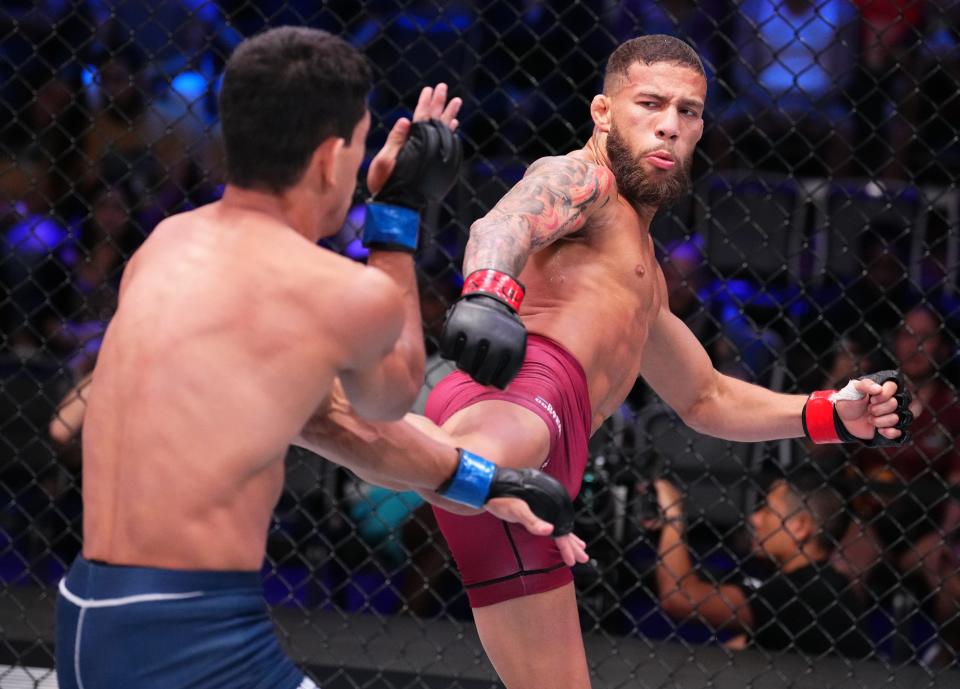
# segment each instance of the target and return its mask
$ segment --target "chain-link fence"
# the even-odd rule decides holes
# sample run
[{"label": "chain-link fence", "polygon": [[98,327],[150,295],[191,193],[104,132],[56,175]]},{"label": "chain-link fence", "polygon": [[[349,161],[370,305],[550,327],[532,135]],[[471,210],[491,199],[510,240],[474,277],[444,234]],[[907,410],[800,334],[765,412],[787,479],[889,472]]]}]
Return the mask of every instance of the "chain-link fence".
[{"label": "chain-link fence", "polygon": [[[574,572],[594,686],[868,686],[901,682],[915,686],[957,686],[960,643],[960,404],[957,373],[960,257],[960,3],[882,0],[625,1],[418,2],[413,0],[5,1],[0,8],[0,281],[0,440],[0,687],[53,687],[53,589],[81,547],[81,458],[78,440],[85,385],[116,301],[119,276],[128,258],[162,217],[218,199],[223,184],[217,113],[219,79],[227,56],[241,39],[273,25],[295,24],[329,29],[363,50],[376,69],[369,151],[377,151],[391,122],[411,107],[421,86],[445,80],[464,101],[460,131],[466,154],[458,186],[428,218],[438,237],[418,255],[430,387],[449,369],[433,352],[444,311],[456,293],[468,226],[495,203],[535,158],[581,147],[593,130],[588,109],[609,54],[623,39],[646,33],[669,33],[690,42],[703,58],[710,80],[705,133],[694,162],[694,193],[654,219],[653,233],[675,311],[702,341],[719,371],[786,392],[834,387],[860,372],[899,367],[923,408],[913,427],[913,445],[889,451],[785,442],[744,445],[691,432],[641,381],[593,439],[576,522],[594,560]],[[463,589],[429,509],[416,496],[368,485],[307,452],[290,451],[285,488],[270,531],[263,587],[288,650],[323,687],[487,687],[497,683],[477,641]],[[671,600],[674,554],[688,551],[699,584],[746,600],[751,624],[730,629],[709,608]],[[661,476],[680,489],[684,511],[666,520],[658,508],[653,481]],[[791,546],[817,541],[817,566],[762,556]],[[329,248],[357,258],[357,208]]]}]

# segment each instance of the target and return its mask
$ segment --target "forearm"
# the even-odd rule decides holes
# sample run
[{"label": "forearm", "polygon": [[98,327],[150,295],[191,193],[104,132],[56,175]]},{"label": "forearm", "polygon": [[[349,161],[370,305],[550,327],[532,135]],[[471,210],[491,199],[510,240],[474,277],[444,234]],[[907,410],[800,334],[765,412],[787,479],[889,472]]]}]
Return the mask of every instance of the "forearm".
[{"label": "forearm", "polygon": [[391,388],[409,391],[412,397],[410,405],[423,383],[425,363],[425,350],[422,332],[422,322],[413,256],[404,252],[375,250],[370,253],[368,264],[380,270],[393,279],[402,298],[404,317],[404,325],[392,352],[381,363],[384,378],[392,382]]},{"label": "forearm", "polygon": [[684,415],[684,421],[698,432],[727,440],[743,442],[755,442],[804,436],[801,415],[807,396],[777,393],[756,385],[716,372],[713,381]]},{"label": "forearm", "polygon": [[642,359],[641,373],[661,398],[676,411],[687,425],[701,433],[733,441],[761,441],[802,436],[801,413],[806,397],[780,394],[722,374],[716,370],[703,346],[684,323],[667,309],[663,309],[652,324]]},{"label": "forearm", "polygon": [[476,515],[483,511],[441,497],[434,490],[456,472],[458,461],[458,452],[440,429],[424,417],[408,414],[404,420],[392,422],[369,422],[345,412],[332,412],[311,420],[294,443],[349,469],[362,480],[393,490],[414,490],[426,501],[445,510],[463,515]]},{"label": "forearm", "polygon": [[348,411],[332,409],[310,419],[294,443],[349,469],[365,480],[375,483],[385,484],[388,488],[433,491],[453,475],[458,467],[458,451],[454,446],[424,432],[408,420],[377,422],[362,419]]},{"label": "forearm", "polygon": [[671,517],[666,520],[661,530],[656,571],[656,575],[660,600],[664,608],[674,616],[683,616],[693,607],[690,597],[685,591],[684,586],[691,583],[696,578],[684,538],[684,529],[682,517]]}]

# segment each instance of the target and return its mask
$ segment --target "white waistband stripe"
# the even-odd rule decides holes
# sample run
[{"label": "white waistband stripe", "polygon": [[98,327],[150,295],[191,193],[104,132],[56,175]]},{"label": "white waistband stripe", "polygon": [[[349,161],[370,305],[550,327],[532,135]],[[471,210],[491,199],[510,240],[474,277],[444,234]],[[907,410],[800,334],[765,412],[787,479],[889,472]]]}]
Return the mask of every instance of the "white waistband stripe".
[{"label": "white waistband stripe", "polygon": [[114,607],[139,603],[187,599],[199,597],[204,595],[203,591],[176,593],[152,593],[135,595],[117,598],[101,599],[84,599],[66,589],[65,579],[60,581],[59,590],[65,599],[80,608],[95,608]]}]

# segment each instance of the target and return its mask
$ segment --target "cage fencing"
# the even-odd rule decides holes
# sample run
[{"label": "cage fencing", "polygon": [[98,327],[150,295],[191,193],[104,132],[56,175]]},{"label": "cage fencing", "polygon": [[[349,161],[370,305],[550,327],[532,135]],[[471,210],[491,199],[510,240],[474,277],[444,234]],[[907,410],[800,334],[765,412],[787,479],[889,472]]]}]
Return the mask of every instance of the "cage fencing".
[{"label": "cage fencing", "polygon": [[[898,367],[923,405],[911,446],[889,451],[813,446],[800,441],[748,444],[709,439],[685,427],[642,381],[593,439],[578,505],[577,532],[588,540],[592,561],[574,571],[594,686],[869,686],[897,680],[915,686],[955,686],[960,636],[960,474],[957,307],[960,266],[960,3],[864,0],[628,1],[427,2],[394,0],[140,1],[12,2],[0,7],[0,366],[0,687],[53,687],[53,589],[81,547],[81,427],[84,387],[115,304],[120,273],[129,257],[163,217],[216,200],[224,187],[217,114],[219,80],[226,58],[241,39],[273,25],[296,24],[328,29],[363,50],[376,70],[369,151],[376,151],[393,121],[410,110],[421,86],[444,81],[465,101],[460,119],[465,158],[459,182],[443,204],[426,214],[435,238],[417,257],[428,359],[427,390],[451,369],[435,352],[445,309],[457,293],[466,234],[537,158],[581,147],[593,129],[587,105],[600,88],[605,59],[620,42],[637,34],[668,33],[688,41],[702,57],[710,81],[705,132],[692,164],[693,193],[656,217],[652,230],[675,312],[699,336],[718,370],[784,392],[833,387],[862,372]],[[476,637],[462,587],[429,508],[417,496],[368,485],[320,457],[290,450],[286,483],[269,535],[263,587],[288,650],[323,687],[497,687]],[[689,550],[698,579],[742,591],[753,614],[750,632],[715,622],[707,611],[664,602],[670,549]],[[798,574],[758,556],[766,539],[795,536],[792,519],[810,516],[826,559]],[[658,478],[678,487],[684,508],[682,538],[671,546],[655,493]],[[359,202],[327,248],[355,257],[363,204]],[[781,526],[764,535],[763,520],[773,514]]]}]

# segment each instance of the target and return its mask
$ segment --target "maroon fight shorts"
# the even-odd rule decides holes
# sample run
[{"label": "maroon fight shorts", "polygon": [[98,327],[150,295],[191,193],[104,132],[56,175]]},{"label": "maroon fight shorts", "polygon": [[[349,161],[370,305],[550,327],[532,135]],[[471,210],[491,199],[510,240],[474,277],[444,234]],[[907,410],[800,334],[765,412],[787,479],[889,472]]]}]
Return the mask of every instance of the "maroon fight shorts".
[{"label": "maroon fight shorts", "polygon": [[[524,365],[505,391],[480,385],[463,372],[456,371],[440,382],[428,398],[425,415],[440,426],[457,412],[478,402],[489,400],[509,401],[537,413],[550,431],[550,451],[542,470],[560,481],[573,498],[578,494],[587,459],[592,419],[586,379],[583,369],[574,357],[557,343],[543,336],[529,335]],[[572,572],[564,563],[552,538],[532,536],[521,525],[505,523],[489,514],[462,516],[434,508],[436,518],[456,561],[472,607],[480,607],[531,594],[552,590],[573,581]]]}]

